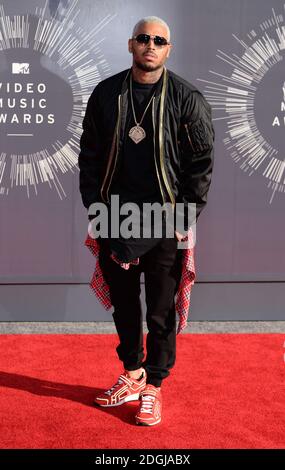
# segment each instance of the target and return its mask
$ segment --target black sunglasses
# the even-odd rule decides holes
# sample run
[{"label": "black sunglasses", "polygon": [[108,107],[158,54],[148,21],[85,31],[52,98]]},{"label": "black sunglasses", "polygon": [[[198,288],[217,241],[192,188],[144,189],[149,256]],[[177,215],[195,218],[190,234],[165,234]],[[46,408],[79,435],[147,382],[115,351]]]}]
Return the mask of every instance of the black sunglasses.
[{"label": "black sunglasses", "polygon": [[163,37],[155,35],[155,36],[147,34],[139,34],[139,35],[132,37],[140,44],[148,44],[151,38],[153,38],[155,46],[164,46],[170,43]]}]

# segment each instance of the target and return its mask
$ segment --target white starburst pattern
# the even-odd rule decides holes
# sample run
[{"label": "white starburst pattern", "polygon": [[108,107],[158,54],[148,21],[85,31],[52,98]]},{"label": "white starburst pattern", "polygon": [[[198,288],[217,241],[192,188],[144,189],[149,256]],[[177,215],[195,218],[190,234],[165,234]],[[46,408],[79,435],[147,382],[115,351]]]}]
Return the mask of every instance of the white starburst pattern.
[{"label": "white starburst pattern", "polygon": [[[11,17],[5,14],[4,7],[0,4],[0,56],[3,57],[1,71],[6,67],[5,74],[15,80],[25,82],[33,80],[44,82],[47,75],[47,68],[43,65],[48,64],[51,80],[59,80],[50,84],[62,83],[63,93],[55,95],[51,85],[48,90],[48,96],[58,100],[58,95],[62,100],[62,106],[57,101],[55,109],[48,110],[63,113],[56,122],[56,116],[47,124],[27,125],[14,116],[14,121],[8,121],[6,114],[10,107],[0,100],[0,129],[1,139],[0,162],[0,196],[6,196],[14,189],[23,188],[29,198],[32,189],[34,194],[38,195],[39,185],[44,183],[57,192],[60,200],[67,196],[63,185],[63,176],[68,172],[78,171],[78,155],[80,148],[79,143],[82,130],[82,122],[89,96],[98,82],[110,75],[110,68],[101,49],[104,38],[100,32],[115,18],[116,13],[109,14],[93,25],[89,32],[78,23],[79,8],[77,0],[71,0],[60,15],[47,16],[47,0],[43,8],[36,7],[35,12]],[[66,101],[71,109],[66,116],[66,122],[62,117],[64,113],[61,109]],[[10,100],[11,91],[5,83],[1,72],[0,88],[5,86]],[[51,105],[43,93],[41,102],[45,104],[47,110]],[[28,56],[33,62],[33,70],[29,72]],[[14,112],[21,110],[19,105]],[[19,152],[22,147],[26,150]],[[15,57],[19,59],[15,64]]]},{"label": "white starburst pattern", "polygon": [[[258,90],[263,82],[264,78],[269,71],[279,66],[284,61],[285,41],[285,29],[284,18],[281,13],[277,15],[272,7],[272,16],[265,20],[256,28],[247,33],[247,38],[243,40],[232,34],[243,50],[240,55],[226,53],[219,49],[216,56],[231,68],[231,72],[227,75],[212,70],[208,71],[217,78],[212,81],[200,78],[196,79],[206,84],[203,93],[213,108],[213,121],[219,121],[224,120],[227,128],[224,143],[234,161],[239,164],[241,169],[249,175],[256,172],[264,177],[271,192],[270,204],[276,192],[283,193],[285,188],[285,146],[275,146],[265,135],[264,129],[260,129],[257,123],[258,114],[255,109]],[[284,99],[283,110],[285,111],[285,92],[284,75],[280,66],[278,70],[280,81],[280,100]],[[284,123],[280,131],[284,136],[285,113],[281,117]]]}]

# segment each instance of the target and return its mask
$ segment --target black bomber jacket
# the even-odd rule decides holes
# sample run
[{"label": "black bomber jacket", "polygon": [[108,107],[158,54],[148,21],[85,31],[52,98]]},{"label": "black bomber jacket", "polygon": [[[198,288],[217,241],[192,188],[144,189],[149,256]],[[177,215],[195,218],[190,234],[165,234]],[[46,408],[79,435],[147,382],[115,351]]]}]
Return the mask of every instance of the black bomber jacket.
[{"label": "black bomber jacket", "polygon": [[[164,66],[163,73],[152,102],[152,115],[154,134],[154,158],[157,177],[163,201],[171,203],[171,207],[176,211],[176,203],[181,201],[188,228],[196,220],[207,202],[207,194],[210,186],[214,159],[214,143],[215,135],[211,115],[211,108],[201,92],[193,85]],[[110,203],[110,186],[118,171],[120,151],[123,141],[128,102],[128,82],[132,68],[130,68],[103,80],[97,84],[89,98],[82,126],[83,130],[80,141],[79,166],[79,187],[83,204],[88,209],[92,203],[99,202]],[[189,218],[188,203],[195,203],[196,210]]]}]

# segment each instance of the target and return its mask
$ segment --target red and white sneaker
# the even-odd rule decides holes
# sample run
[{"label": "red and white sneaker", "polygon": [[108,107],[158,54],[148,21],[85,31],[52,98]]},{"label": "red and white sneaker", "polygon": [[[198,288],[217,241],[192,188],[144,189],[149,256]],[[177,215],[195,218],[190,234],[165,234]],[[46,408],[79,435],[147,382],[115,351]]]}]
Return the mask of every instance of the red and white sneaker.
[{"label": "red and white sneaker", "polygon": [[126,371],[120,375],[118,380],[111,388],[97,396],[94,400],[94,404],[103,407],[111,407],[118,406],[126,402],[137,400],[139,400],[140,392],[145,388],[146,384],[146,378],[147,374],[144,368],[143,371],[143,376],[140,381],[130,377]]},{"label": "red and white sneaker", "polygon": [[141,401],[139,410],[135,416],[136,424],[148,426],[155,425],[161,422],[162,399],[160,387],[156,387],[151,384],[146,384],[146,386],[140,394],[140,399]]}]

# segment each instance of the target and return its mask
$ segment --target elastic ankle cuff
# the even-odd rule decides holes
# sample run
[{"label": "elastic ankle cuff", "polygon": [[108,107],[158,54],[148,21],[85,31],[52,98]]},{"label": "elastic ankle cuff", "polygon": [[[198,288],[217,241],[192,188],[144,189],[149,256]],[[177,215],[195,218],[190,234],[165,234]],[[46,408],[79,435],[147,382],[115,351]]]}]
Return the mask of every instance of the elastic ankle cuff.
[{"label": "elastic ankle cuff", "polygon": [[146,384],[150,384],[158,388],[162,387],[161,386],[161,382],[159,383],[160,382],[151,381],[147,381]]}]

